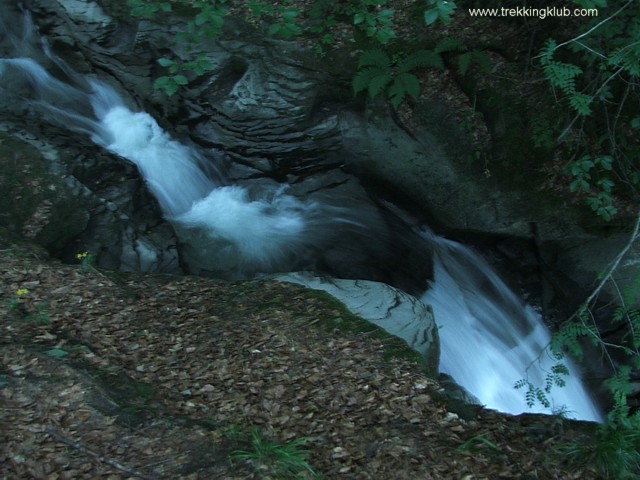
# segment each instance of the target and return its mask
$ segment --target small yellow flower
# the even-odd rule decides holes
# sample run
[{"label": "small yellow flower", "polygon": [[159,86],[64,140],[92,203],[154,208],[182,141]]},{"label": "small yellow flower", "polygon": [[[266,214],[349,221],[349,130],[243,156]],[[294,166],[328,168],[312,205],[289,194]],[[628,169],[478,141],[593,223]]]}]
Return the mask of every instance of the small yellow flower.
[{"label": "small yellow flower", "polygon": [[86,252],[77,253],[76,255],[76,259],[80,260],[84,260],[88,255],[88,252],[84,251]]},{"label": "small yellow flower", "polygon": [[26,289],[19,289],[14,293],[18,296],[22,296],[27,294],[28,292],[28,290]]}]

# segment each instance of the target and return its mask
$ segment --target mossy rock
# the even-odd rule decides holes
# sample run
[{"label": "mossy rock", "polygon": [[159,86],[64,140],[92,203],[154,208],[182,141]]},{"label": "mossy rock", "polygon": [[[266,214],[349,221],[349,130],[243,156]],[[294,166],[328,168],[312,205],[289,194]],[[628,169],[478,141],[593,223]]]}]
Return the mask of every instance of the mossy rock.
[{"label": "mossy rock", "polygon": [[0,155],[4,160],[0,165],[0,220],[0,226],[16,234],[54,251],[63,247],[69,240],[83,231],[89,218],[88,212],[80,206],[69,190],[61,176],[51,173],[50,162],[32,145],[6,133],[0,132]]}]

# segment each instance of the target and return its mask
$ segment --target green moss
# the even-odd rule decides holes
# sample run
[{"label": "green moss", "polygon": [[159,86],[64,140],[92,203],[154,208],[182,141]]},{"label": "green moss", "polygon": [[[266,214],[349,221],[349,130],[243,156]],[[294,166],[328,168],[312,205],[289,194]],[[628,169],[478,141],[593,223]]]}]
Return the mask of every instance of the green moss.
[{"label": "green moss", "polygon": [[135,427],[144,424],[149,417],[156,417],[158,413],[158,406],[153,404],[157,394],[155,387],[146,383],[134,380],[121,372],[116,373],[99,370],[92,372],[93,377],[106,392],[110,402],[102,402],[95,407],[110,415],[116,416],[119,422],[126,425]]},{"label": "green moss", "polygon": [[303,294],[309,298],[321,300],[330,310],[339,312],[338,316],[322,316],[317,324],[327,330],[366,335],[381,342],[384,348],[384,356],[385,360],[399,359],[408,361],[417,364],[425,374],[433,378],[437,376],[439,358],[438,351],[440,346],[436,345],[430,350],[434,352],[426,358],[419,353],[409,347],[405,341],[388,333],[383,329],[372,323],[350,312],[344,304],[329,294],[322,291],[309,289]]},{"label": "green moss", "polygon": [[78,207],[77,199],[70,194],[61,177],[50,172],[50,163],[34,146],[0,131],[0,157],[4,159],[0,164],[0,226],[15,234],[24,236],[54,251],[62,248],[72,237],[84,230],[89,214],[83,209]]}]

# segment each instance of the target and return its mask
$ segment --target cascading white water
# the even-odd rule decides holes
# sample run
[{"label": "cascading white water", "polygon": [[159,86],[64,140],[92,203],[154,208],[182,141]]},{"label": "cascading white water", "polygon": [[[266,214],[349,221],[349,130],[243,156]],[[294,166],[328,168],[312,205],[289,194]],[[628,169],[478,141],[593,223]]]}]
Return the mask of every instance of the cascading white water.
[{"label": "cascading white water", "polygon": [[88,91],[64,83],[50,75],[45,69],[30,58],[0,59],[0,75],[24,75],[35,91],[30,103],[44,110],[71,129],[89,135],[95,143],[133,162],[138,168],[165,215],[178,228],[184,242],[192,240],[204,246],[202,240],[225,251],[218,254],[241,275],[244,268],[250,271],[269,271],[278,267],[283,259],[291,257],[297,251],[306,251],[307,245],[323,243],[319,237],[321,223],[329,233],[334,223],[360,225],[347,210],[303,200],[286,194],[286,185],[269,184],[252,197],[245,187],[223,185],[224,179],[215,168],[213,174],[206,172],[206,161],[198,151],[171,138],[150,115],[144,112],[132,112],[110,86],[94,80],[83,80],[89,87]]},{"label": "cascading white water", "polygon": [[[226,185],[222,175],[205,168],[204,156],[195,149],[174,140],[147,113],[131,111],[112,89],[97,81],[78,76],[75,85],[67,84],[53,77],[31,58],[0,59],[0,80],[22,74],[33,90],[30,102],[73,130],[89,135],[95,143],[135,163],[166,216],[175,226],[182,240],[200,251],[203,258],[216,255],[214,263],[224,263],[253,272],[268,271],[277,268],[285,272],[296,252],[325,248],[337,225],[376,230],[374,217],[333,205],[325,205],[287,195],[285,185],[270,185],[256,194],[236,185]],[[536,314],[522,303],[502,282],[487,263],[468,249],[458,244],[424,234],[435,247],[435,282],[421,299],[433,306],[441,331],[442,369],[489,407],[512,413],[528,411],[521,392],[513,390],[514,382],[528,373],[531,383],[542,384],[549,361],[542,352],[549,341],[549,334]],[[555,391],[553,397],[557,407],[566,406],[574,417],[599,421],[600,416],[575,372],[568,378],[569,386]],[[68,75],[74,74],[63,64],[60,68]]]},{"label": "cascading white water", "polygon": [[463,387],[489,408],[515,414],[526,412],[550,413],[562,410],[571,418],[602,422],[602,416],[581,381],[579,371],[570,360],[565,362],[571,374],[566,377],[566,386],[553,388],[548,396],[552,403],[551,412],[538,403],[532,409],[526,404],[524,391],[514,389],[514,384],[525,377],[535,386],[544,388],[546,375],[556,362],[546,350],[551,338],[538,313],[515,295],[484,259],[465,246],[428,233],[423,233],[434,245],[434,283],[421,299],[432,306],[438,324],[441,343],[441,371],[450,375]]}]

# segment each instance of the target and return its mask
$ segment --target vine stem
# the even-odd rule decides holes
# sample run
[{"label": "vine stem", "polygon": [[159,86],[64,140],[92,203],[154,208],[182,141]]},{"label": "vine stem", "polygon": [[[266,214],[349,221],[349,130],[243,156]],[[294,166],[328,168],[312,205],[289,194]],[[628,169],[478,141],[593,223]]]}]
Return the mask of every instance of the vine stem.
[{"label": "vine stem", "polygon": [[600,22],[587,31],[580,35],[572,39],[566,41],[556,46],[555,50],[556,49],[579,40],[584,37],[588,35],[597,29],[605,23],[612,19],[619,14],[635,0],[628,0],[626,4],[621,7],[615,12],[611,15]]},{"label": "vine stem", "polygon": [[[640,209],[636,218],[634,227],[627,243],[618,254],[612,263],[607,272],[597,286],[588,297],[581,305],[563,324],[566,324],[577,317],[584,325],[584,321],[580,317],[583,311],[587,310],[589,305],[597,296],[618,267],[621,261],[633,244],[640,236]],[[612,347],[617,346],[609,344],[602,339],[596,332],[589,328],[592,336],[596,337],[599,343],[604,346]],[[526,372],[532,367],[535,362],[540,360],[541,355],[547,351],[552,342],[549,343],[536,359],[532,360],[525,370]]]},{"label": "vine stem", "polygon": [[572,319],[579,315],[586,308],[588,308],[589,304],[593,301],[600,292],[606,283],[618,267],[622,259],[640,235],[640,210],[637,215],[633,231],[627,243],[618,254],[609,268],[606,274],[582,305],[568,320]]}]

